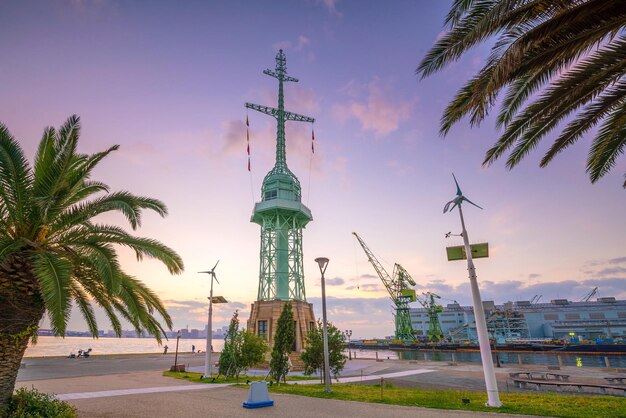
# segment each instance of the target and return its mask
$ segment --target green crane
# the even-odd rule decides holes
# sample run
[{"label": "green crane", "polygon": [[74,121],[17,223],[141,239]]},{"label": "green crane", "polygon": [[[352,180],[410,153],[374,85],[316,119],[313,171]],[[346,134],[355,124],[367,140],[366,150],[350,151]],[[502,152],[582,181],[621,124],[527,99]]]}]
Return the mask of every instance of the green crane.
[{"label": "green crane", "polygon": [[[424,308],[426,310],[429,317],[429,324],[427,336],[428,336],[428,341],[438,343],[443,339],[443,333],[439,321],[438,314],[443,311],[443,307],[435,300],[442,298],[438,295],[431,292],[423,293],[423,297],[415,296],[415,298]],[[396,264],[394,268],[394,277],[396,273],[404,281],[415,285],[415,282],[406,270],[401,265]]]},{"label": "green crane", "polygon": [[440,296],[431,292],[425,292],[423,298],[418,297],[418,301],[426,310],[429,317],[428,341],[431,342],[439,343],[444,337],[441,326],[439,321],[438,314],[443,311],[443,307],[435,300],[441,298]]},{"label": "green crane", "polygon": [[414,289],[409,288],[409,286],[416,286],[415,282],[402,266],[396,263],[394,266],[393,275],[390,276],[358,234],[354,231],[353,234],[357,239],[387,290],[395,306],[396,311],[395,316],[395,339],[407,341],[414,341],[415,337],[413,333],[409,312],[409,302],[416,302],[416,293]]}]

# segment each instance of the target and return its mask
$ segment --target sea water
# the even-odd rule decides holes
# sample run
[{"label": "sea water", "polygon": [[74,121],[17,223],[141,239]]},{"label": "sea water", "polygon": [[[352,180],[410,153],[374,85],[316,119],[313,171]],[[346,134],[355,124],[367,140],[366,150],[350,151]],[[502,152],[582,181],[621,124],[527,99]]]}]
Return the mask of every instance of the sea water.
[{"label": "sea water", "polygon": [[[176,349],[176,338],[162,341],[160,346],[154,338],[102,338],[94,339],[90,337],[62,337],[39,336],[36,344],[30,344],[26,350],[25,357],[67,356],[71,353],[77,354],[79,349],[86,350],[92,348],[91,355],[108,354],[158,353],[163,353],[166,344],[170,353],[174,353]],[[181,339],[178,343],[178,352],[191,352],[194,345],[196,351],[200,350],[205,351],[206,339]],[[213,351],[221,351],[225,341],[221,338],[212,340]]]}]

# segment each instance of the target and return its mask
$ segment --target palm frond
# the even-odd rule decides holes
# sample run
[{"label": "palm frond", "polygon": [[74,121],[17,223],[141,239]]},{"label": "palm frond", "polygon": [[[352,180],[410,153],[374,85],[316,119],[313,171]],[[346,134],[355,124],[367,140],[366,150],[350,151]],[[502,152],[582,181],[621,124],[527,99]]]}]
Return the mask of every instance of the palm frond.
[{"label": "palm frond", "polygon": [[76,303],[84,319],[87,324],[89,330],[94,338],[97,338],[99,334],[98,329],[96,318],[88,296],[76,282],[72,282],[71,287],[71,294],[73,299]]},{"label": "palm frond", "polygon": [[64,241],[70,245],[75,244],[81,245],[87,242],[106,242],[125,246],[135,251],[138,261],[147,256],[159,260],[167,267],[170,273],[180,274],[184,268],[182,260],[175,251],[156,240],[132,236],[122,229],[111,225],[93,225],[85,228],[74,230],[71,235],[64,237]]},{"label": "palm frond", "polygon": [[624,153],[624,149],[626,145],[626,104],[622,104],[621,106],[613,110],[606,119],[593,142],[588,156],[587,165],[587,169],[590,174],[592,182],[595,182],[613,168],[617,157]]},{"label": "palm frond", "polygon": [[41,295],[45,303],[49,315],[51,327],[56,335],[64,335],[71,311],[70,284],[71,286],[72,265],[68,260],[61,256],[47,252],[41,251],[37,251],[32,254],[32,261],[33,271],[39,284]]},{"label": "palm frond", "polygon": [[32,181],[32,175],[22,150],[17,142],[9,132],[5,125],[0,124],[0,191],[1,189],[0,198],[2,198],[4,207],[13,224],[22,221],[29,215],[27,213],[31,205],[29,197],[28,190]]},{"label": "palm frond", "polygon": [[[507,91],[495,124],[505,131],[487,152],[483,164],[490,165],[510,150],[506,166],[511,169],[530,153],[544,138],[567,118],[573,118],[540,162],[542,167],[549,163],[558,153],[579,139],[594,126],[608,120],[623,103],[621,99],[626,85],[619,82],[626,74],[626,53],[623,46],[626,36],[626,3],[622,0],[455,0],[446,19],[450,29],[427,53],[415,72],[424,78],[458,59],[470,49],[492,37],[496,39],[487,62],[480,71],[461,88],[446,109],[441,119],[440,133],[445,136],[460,119],[468,115],[471,127],[479,125],[496,104],[502,91]],[[610,122],[602,125],[606,130],[596,140],[590,151],[587,168],[592,182],[609,171],[624,150],[617,134],[622,118],[612,118]]]},{"label": "palm frond", "polygon": [[51,327],[56,335],[64,335],[72,307],[80,311],[93,335],[98,336],[93,303],[103,308],[117,336],[122,336],[121,318],[129,321],[138,333],[146,331],[160,341],[165,332],[161,322],[171,328],[172,321],[158,296],[139,281],[122,272],[115,245],[125,246],[134,250],[139,259],[147,256],[161,261],[171,273],[181,273],[184,266],[179,255],[159,241],[129,235],[124,229],[114,226],[94,224],[93,219],[106,212],[115,211],[124,215],[133,229],[139,228],[144,210],[151,210],[162,216],[167,215],[167,208],[161,201],[123,191],[110,193],[107,185],[90,179],[94,168],[112,152],[118,149],[116,145],[92,155],[78,153],[78,141],[80,137],[80,119],[73,115],[57,130],[47,127],[40,142],[32,171],[25,160],[19,144],[13,139],[4,125],[0,125],[0,263],[18,257],[26,259],[26,264],[15,263],[18,273],[31,277],[37,282],[28,289],[36,304],[42,304],[50,319]]},{"label": "palm frond", "polygon": [[1,266],[4,262],[6,260],[21,250],[27,245],[24,241],[20,240],[16,240],[10,237],[5,236],[0,238],[0,264]]},{"label": "palm frond", "polygon": [[167,208],[164,203],[156,199],[139,196],[136,196],[128,192],[115,192],[92,201],[80,204],[67,208],[65,212],[59,215],[54,225],[54,229],[62,231],[66,227],[70,225],[83,223],[98,215],[111,211],[119,211],[127,218],[132,228],[135,229],[141,225],[141,218],[142,210],[146,209],[155,211],[161,216],[167,215]]},{"label": "palm frond", "polygon": [[597,124],[608,114],[617,107],[623,105],[626,99],[626,82],[620,81],[615,86],[604,91],[601,97],[587,106],[585,110],[576,116],[574,120],[570,122],[553,144],[541,161],[541,166],[545,167],[556,155],[575,142],[583,135]]}]

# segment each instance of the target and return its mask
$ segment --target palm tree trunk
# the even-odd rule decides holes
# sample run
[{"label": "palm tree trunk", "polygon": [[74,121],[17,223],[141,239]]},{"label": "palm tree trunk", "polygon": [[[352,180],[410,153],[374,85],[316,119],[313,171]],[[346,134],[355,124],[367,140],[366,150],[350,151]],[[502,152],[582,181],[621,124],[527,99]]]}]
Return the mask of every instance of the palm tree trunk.
[{"label": "palm tree trunk", "polygon": [[0,412],[7,407],[14,390],[15,383],[23,355],[30,339],[37,333],[39,323],[45,311],[43,301],[40,296],[38,283],[34,280],[27,263],[21,262],[19,258],[14,258],[0,267]]},{"label": "palm tree trunk", "polygon": [[16,339],[10,336],[4,335],[0,335],[0,412],[7,407],[13,392],[17,375],[19,370],[22,358],[29,341],[29,337],[18,338]]}]

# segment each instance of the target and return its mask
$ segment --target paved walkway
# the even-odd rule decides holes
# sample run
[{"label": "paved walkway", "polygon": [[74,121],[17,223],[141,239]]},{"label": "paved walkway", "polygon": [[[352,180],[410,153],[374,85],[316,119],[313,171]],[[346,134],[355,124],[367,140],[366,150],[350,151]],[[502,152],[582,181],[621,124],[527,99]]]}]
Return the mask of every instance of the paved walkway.
[{"label": "paved walkway", "polygon": [[112,390],[92,392],[84,392],[60,394],[56,395],[58,399],[66,401],[66,400],[87,399],[110,397],[119,396],[155,393],[160,393],[175,392],[195,390],[205,390],[230,386],[229,384],[192,384],[194,385],[166,386],[142,388],[118,390]]},{"label": "paved walkway", "polygon": [[[231,386],[228,384],[194,384],[188,385],[182,385],[132,388],[126,389],[64,393],[56,394],[56,397],[61,400],[67,400],[86,399],[110,397],[154,393],[161,393],[185,391],[196,390],[206,390]],[[360,376],[347,378],[341,378],[337,379],[337,383],[348,383],[374,380],[378,380],[382,378],[388,378],[401,377],[418,374],[433,372],[433,370],[425,369],[420,369],[416,370],[409,370],[401,372],[383,374],[379,375]],[[319,380],[311,380],[307,381],[288,382],[288,383],[309,384],[318,384]]]},{"label": "paved walkway", "polygon": [[[257,409],[244,409],[241,403],[248,397],[246,388],[224,387],[214,388],[204,391],[199,390],[163,393],[149,393],[125,396],[114,399],[108,398],[76,399],[71,401],[78,409],[80,417],[100,418],[161,417],[182,417],[193,418],[197,417],[230,418],[270,417],[283,418],[329,418],[344,417],[377,418],[381,417],[412,418],[419,416],[431,418],[477,418],[482,417],[505,418],[521,418],[519,415],[440,410],[423,408],[376,404],[279,394],[270,394],[275,406]],[[215,385],[199,384],[203,386],[213,386]]]},{"label": "paved walkway", "polygon": [[[19,386],[33,387],[48,393],[53,393],[76,406],[80,417],[112,418],[149,417],[210,417],[223,418],[278,417],[319,418],[352,417],[372,418],[383,416],[401,418],[420,416],[436,418],[482,417],[519,418],[519,415],[513,415],[441,410],[323,399],[281,394],[269,394],[276,404],[272,407],[250,410],[242,408],[242,403],[247,397],[247,389],[223,384],[191,384],[185,381],[162,376],[160,370],[102,375],[20,381]],[[344,382],[354,382],[387,378],[408,378],[430,373],[437,374],[437,369],[416,369],[397,371],[375,375],[355,376],[339,379]]]}]

